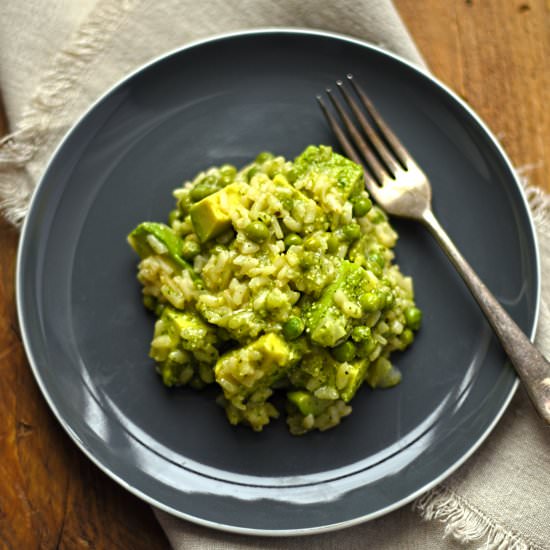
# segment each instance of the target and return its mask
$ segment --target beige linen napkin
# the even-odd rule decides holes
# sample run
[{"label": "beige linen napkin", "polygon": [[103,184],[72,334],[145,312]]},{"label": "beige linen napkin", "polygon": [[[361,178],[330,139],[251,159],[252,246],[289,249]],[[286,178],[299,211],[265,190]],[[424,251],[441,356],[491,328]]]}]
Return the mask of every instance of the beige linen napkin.
[{"label": "beige linen napkin", "polygon": [[[79,2],[59,0],[55,8],[45,0],[28,0],[23,3],[10,3],[0,16],[0,79],[14,133],[0,143],[0,197],[5,214],[17,225],[24,217],[32,191],[50,156],[64,133],[92,101],[128,72],[161,53],[196,39],[222,32],[262,26],[287,26],[317,28],[348,34],[383,46],[422,66],[423,62],[389,0],[341,0],[337,3],[320,0],[208,0],[201,2],[194,0],[87,0]],[[272,539],[232,535],[203,528],[155,511],[174,548],[271,548],[374,548],[378,549],[513,548],[520,550],[550,548],[550,431],[540,424],[521,389],[493,433],[472,458],[453,475],[414,504],[374,521],[338,532],[304,538]],[[543,192],[528,189],[541,245],[543,280],[550,269],[550,200]],[[550,316],[545,304],[550,303],[550,284],[543,283],[543,304],[538,333],[538,345],[548,355],[550,351]],[[421,521],[420,516],[437,521]]]}]

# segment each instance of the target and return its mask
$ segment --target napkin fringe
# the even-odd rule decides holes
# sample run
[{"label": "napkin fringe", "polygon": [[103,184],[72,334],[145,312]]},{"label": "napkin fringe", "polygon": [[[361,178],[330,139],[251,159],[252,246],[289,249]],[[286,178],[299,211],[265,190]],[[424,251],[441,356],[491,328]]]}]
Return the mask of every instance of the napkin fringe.
[{"label": "napkin fringe", "polygon": [[539,231],[541,230],[546,231],[550,230],[550,194],[538,187],[529,183],[526,178],[520,176],[520,179],[523,184],[528,202],[532,213],[534,222]]},{"label": "napkin fringe", "polygon": [[14,132],[7,135],[0,140],[0,211],[8,221],[16,226],[20,226],[27,212],[35,183],[27,170],[28,166],[51,136],[50,131],[61,126],[67,106],[76,95],[78,81],[86,70],[86,65],[100,52],[129,12],[136,6],[139,0],[108,0],[101,3],[73,35],[67,46],[55,55],[51,66],[42,79]]},{"label": "napkin fringe", "polygon": [[479,550],[545,550],[536,544],[527,542],[518,535],[498,524],[447,487],[438,486],[416,500],[413,506],[424,520],[437,520],[444,524],[444,537],[451,536],[463,544],[474,542],[480,542]]}]

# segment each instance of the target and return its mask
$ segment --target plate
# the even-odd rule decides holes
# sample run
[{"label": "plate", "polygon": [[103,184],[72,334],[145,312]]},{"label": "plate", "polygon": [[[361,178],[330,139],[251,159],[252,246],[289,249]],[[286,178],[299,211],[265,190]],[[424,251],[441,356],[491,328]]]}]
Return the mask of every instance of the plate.
[{"label": "plate", "polygon": [[259,433],[229,425],[210,392],[164,388],[147,356],[154,320],[142,307],[136,273],[137,260],[124,238],[142,220],[164,220],[173,203],[171,190],[206,166],[227,162],[242,166],[264,149],[292,158],[312,143],[336,144],[315,102],[315,95],[347,72],[353,73],[432,181],[435,212],[475,269],[523,330],[533,335],[539,304],[539,272],[534,230],[522,190],[502,150],[478,117],[456,96],[431,77],[397,57],[360,41],[326,33],[289,30],[265,30],[228,35],[193,44],[160,58],[126,78],[100,99],[67,135],[53,157],[37,189],[22,233],[17,272],[17,301],[24,342],[37,381],[55,415],[79,447],[108,475],[151,504],[190,521],[229,531],[269,535],[305,534],[338,528],[374,518],[399,507],[441,481],[469,457],[491,431],[517,388],[517,379],[471,296],[430,235],[418,223],[393,220],[400,236],[396,257],[403,271],[414,277],[417,301],[424,312],[424,324],[413,347],[395,359],[403,374],[403,384],[389,391],[362,390],[353,402],[354,412],[337,429],[293,438],[281,419]]}]

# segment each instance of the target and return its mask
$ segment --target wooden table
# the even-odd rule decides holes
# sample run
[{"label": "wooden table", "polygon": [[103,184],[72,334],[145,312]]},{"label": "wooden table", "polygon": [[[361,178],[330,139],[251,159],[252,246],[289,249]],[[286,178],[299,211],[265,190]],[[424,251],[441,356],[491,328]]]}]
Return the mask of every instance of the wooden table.
[{"label": "wooden table", "polygon": [[[53,417],[39,391],[28,366],[18,333],[14,299],[14,266],[18,235],[4,221],[0,224],[0,548],[13,550],[43,548],[88,549],[164,549],[168,543],[148,506],[125,491],[99,471],[72,443]],[[435,75],[470,103],[499,138],[516,166],[527,166],[526,174],[533,183],[550,191],[550,1],[543,0],[395,0],[396,5]]]}]

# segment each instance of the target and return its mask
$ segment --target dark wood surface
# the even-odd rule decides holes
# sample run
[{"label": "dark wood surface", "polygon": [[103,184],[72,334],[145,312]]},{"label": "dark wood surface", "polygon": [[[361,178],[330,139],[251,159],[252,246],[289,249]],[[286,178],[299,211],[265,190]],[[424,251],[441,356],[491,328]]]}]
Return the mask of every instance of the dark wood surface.
[{"label": "dark wood surface", "polygon": [[[14,300],[14,268],[18,233],[0,220],[0,549],[21,550],[40,548],[89,549],[163,549],[169,546],[149,507],[111,481],[84,457],[56,422],[39,391],[28,366],[18,332]],[[526,175],[534,183],[550,191],[550,3],[545,0],[395,0],[396,5],[433,72],[471,104],[500,139],[516,166],[527,166]],[[0,118],[0,132],[5,132],[5,126]]]},{"label": "dark wood surface", "polygon": [[72,442],[54,418],[39,391],[27,362],[18,331],[14,298],[14,272],[18,236],[16,231],[0,218],[0,549],[19,550],[48,549],[106,549],[137,550],[168,549],[169,544],[149,507],[113,482],[89,461]]}]

